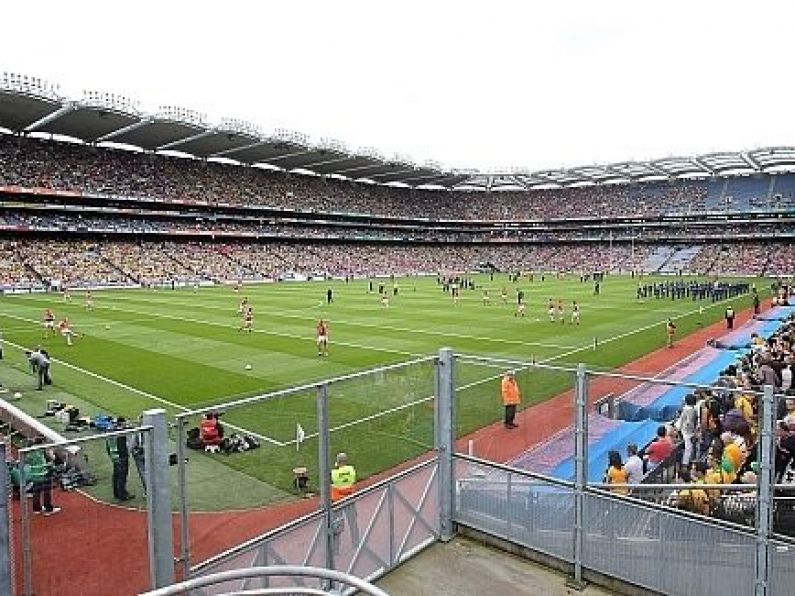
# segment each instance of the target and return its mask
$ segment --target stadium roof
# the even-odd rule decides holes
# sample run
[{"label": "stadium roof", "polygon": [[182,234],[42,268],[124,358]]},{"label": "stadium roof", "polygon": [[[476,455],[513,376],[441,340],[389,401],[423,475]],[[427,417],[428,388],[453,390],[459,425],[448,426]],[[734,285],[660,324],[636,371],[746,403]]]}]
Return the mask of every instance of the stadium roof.
[{"label": "stadium roof", "polygon": [[764,172],[784,167],[795,167],[795,147],[774,147],[742,152],[721,152],[692,157],[669,157],[648,161],[636,161],[536,171],[514,168],[510,172],[486,173],[475,170],[446,170],[433,161],[418,165],[402,155],[386,158],[372,147],[352,151],[342,142],[327,138],[313,144],[306,134],[280,129],[265,135],[257,125],[243,120],[227,118],[216,124],[209,123],[205,115],[192,110],[171,106],[161,107],[156,114],[142,113],[137,101],[118,95],[85,90],[81,99],[64,98],[57,86],[38,78],[4,73],[0,77],[0,126],[16,132],[39,132],[69,136],[88,143],[101,142],[119,143],[153,151],[179,151],[200,158],[225,158],[251,165],[262,164],[287,170],[301,169],[322,175],[338,175],[353,179],[367,179],[380,183],[400,183],[412,186],[462,187],[489,190],[594,184],[652,179]]}]

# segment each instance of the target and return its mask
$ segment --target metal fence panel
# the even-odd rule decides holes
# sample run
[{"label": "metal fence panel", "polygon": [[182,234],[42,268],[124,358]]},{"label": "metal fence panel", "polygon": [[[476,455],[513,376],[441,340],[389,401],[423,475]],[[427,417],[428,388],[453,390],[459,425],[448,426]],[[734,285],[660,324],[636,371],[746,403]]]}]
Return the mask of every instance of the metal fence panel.
[{"label": "metal fence panel", "polygon": [[[337,569],[363,578],[376,579],[413,553],[436,540],[439,534],[438,496],[436,480],[437,463],[434,459],[404,471],[335,505],[332,517],[334,564]],[[304,519],[253,540],[194,569],[192,575],[196,577],[258,565],[295,565],[324,567],[326,562],[323,512],[317,511]],[[215,594],[234,589],[246,589],[295,586],[297,579],[276,579],[250,581],[245,586],[224,584],[204,594]]]},{"label": "metal fence panel", "polygon": [[[276,531],[238,551],[204,567],[194,575],[198,577],[221,572],[258,566],[274,565],[325,566],[325,542],[322,538],[323,516],[318,513],[291,526],[285,531]],[[260,578],[221,583],[197,592],[203,595],[222,594],[234,591],[273,587],[287,587],[301,585],[308,587],[319,587],[319,582],[315,580],[304,580],[297,578],[280,577],[280,578]]]},{"label": "metal fence panel", "polygon": [[476,463],[457,457],[453,460],[457,487],[456,494],[455,521],[570,562],[573,558],[574,489],[530,477],[523,474]]},{"label": "metal fence panel", "polygon": [[739,532],[671,512],[657,510],[603,495],[587,494],[585,498],[585,522],[583,566],[667,594],[751,594],[754,588],[754,559],[755,539],[753,535]]},{"label": "metal fence panel", "polygon": [[791,542],[783,542],[774,540],[771,545],[771,570],[768,593],[773,596],[791,594],[795,588],[795,545]]}]

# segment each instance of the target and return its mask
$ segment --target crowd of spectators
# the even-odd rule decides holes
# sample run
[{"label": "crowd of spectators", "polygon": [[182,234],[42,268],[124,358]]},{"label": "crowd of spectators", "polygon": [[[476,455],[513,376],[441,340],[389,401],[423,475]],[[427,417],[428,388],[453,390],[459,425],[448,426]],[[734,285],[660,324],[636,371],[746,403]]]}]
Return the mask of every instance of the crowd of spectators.
[{"label": "crowd of spectators", "polygon": [[[660,495],[667,504],[704,515],[712,515],[740,523],[753,524],[756,499],[753,487],[730,490],[702,487],[712,485],[756,484],[758,471],[756,446],[760,435],[760,404],[763,387],[771,384],[775,395],[776,440],[775,471],[777,482],[790,483],[795,477],[795,355],[792,348],[795,335],[795,320],[791,314],[783,320],[780,329],[766,339],[754,333],[747,344],[730,346],[714,340],[706,342],[712,347],[739,350],[737,361],[722,371],[715,383],[687,394],[676,417],[658,428],[657,437],[639,453],[647,462],[641,463],[636,445],[629,445],[627,463],[622,465],[620,454],[612,451],[606,476],[608,484],[639,484],[645,473],[635,476],[634,483],[627,480],[641,466],[649,470],[652,483],[659,483],[661,479],[692,486],[670,492],[638,488],[631,491],[635,497],[656,499]],[[629,494],[627,487],[615,486],[616,493]]]},{"label": "crowd of spectators", "polygon": [[368,276],[388,274],[407,275],[496,268],[503,271],[533,271],[587,273],[595,271],[628,271],[633,263],[640,264],[650,248],[623,245],[560,245],[553,247],[545,245],[429,245],[361,243],[270,242],[264,243],[212,242],[105,241],[28,238],[23,242],[4,242],[2,255],[8,265],[3,268],[3,286],[51,284],[70,287],[135,283],[146,285],[177,282],[279,279],[288,274],[307,276]]},{"label": "crowd of spectators", "polygon": [[646,182],[631,185],[617,184],[573,188],[485,193],[469,191],[452,192],[391,187],[214,162],[7,135],[0,135],[0,186],[6,185],[146,198],[168,201],[188,201],[212,204],[250,205],[304,211],[353,213],[398,217],[462,220],[525,220],[657,215],[670,212],[687,213],[704,211],[710,187],[707,181]]},{"label": "crowd of spectators", "polygon": [[[680,474],[685,481],[709,484],[756,483],[756,447],[759,434],[760,398],[763,385],[773,385],[774,392],[783,396],[776,400],[776,437],[777,447],[775,465],[777,479],[783,481],[785,475],[795,462],[795,391],[792,383],[795,361],[792,350],[795,321],[790,317],[777,332],[767,339],[754,335],[750,344],[743,347],[744,353],[737,363],[722,371],[720,378],[712,388],[699,391],[695,396],[695,429],[693,435],[695,457]],[[722,495],[719,491],[700,490],[696,489],[679,492],[679,505],[703,513],[717,513],[724,516],[742,515],[743,501],[735,496]],[[676,425],[680,432],[686,423],[687,409],[686,404]],[[751,520],[755,496],[745,501],[750,507]]]},{"label": "crowd of spectators", "polygon": [[0,287],[4,287],[11,288],[15,287],[28,288],[42,285],[42,281],[33,270],[26,266],[25,261],[16,251],[17,243],[12,241],[0,241]]},{"label": "crowd of spectators", "polygon": [[34,209],[12,208],[0,210],[0,227],[11,229],[20,228],[44,231],[89,231],[102,233],[139,234],[156,234],[173,233],[207,235],[216,234],[293,238],[380,240],[465,243],[475,241],[504,241],[553,242],[582,240],[623,241],[632,240],[641,241],[689,238],[696,240],[713,237],[718,229],[724,238],[738,236],[767,238],[780,233],[795,233],[795,226],[788,224],[762,224],[751,221],[717,226],[713,224],[692,222],[687,225],[671,222],[661,225],[638,225],[633,223],[601,225],[585,224],[579,226],[566,222],[556,224],[464,226],[454,224],[436,225],[410,224],[376,225],[360,222],[325,222],[307,223],[243,215],[187,214],[140,213],[130,214],[130,210],[90,209],[66,211],[60,207],[51,209],[38,207]]},{"label": "crowd of spectators", "polygon": [[771,275],[792,274],[795,270],[791,267],[787,268],[776,264],[771,267],[772,259],[777,258],[776,263],[786,264],[786,254],[792,263],[793,250],[790,244],[774,244],[768,245],[756,242],[749,243],[705,244],[691,260],[687,266],[687,272],[702,275],[717,273],[725,275]]},{"label": "crowd of spectators", "polygon": [[84,285],[87,280],[94,284],[111,285],[130,283],[128,276],[100,254],[99,248],[95,242],[83,241],[61,241],[53,240],[46,243],[46,253],[42,253],[40,243],[30,242],[18,242],[16,248],[17,255],[34,270],[45,284],[50,285],[74,287]]},{"label": "crowd of spectators", "polygon": [[766,269],[766,274],[779,276],[793,275],[795,272],[795,246],[791,243],[777,245],[768,252],[768,261]]},{"label": "crowd of spectators", "polygon": [[[475,244],[471,243],[421,244],[409,243],[286,241],[233,241],[222,238],[204,241],[113,240],[49,239],[28,236],[23,240],[2,242],[0,281],[1,286],[49,284],[73,286],[164,283],[171,280],[179,282],[278,279],[289,273],[307,276],[369,276],[383,274],[408,275],[423,273],[484,270],[549,272],[578,274],[599,271],[622,273],[652,271],[662,245],[635,243]],[[684,272],[704,275],[790,275],[795,265],[795,246],[747,243],[701,246]]]}]

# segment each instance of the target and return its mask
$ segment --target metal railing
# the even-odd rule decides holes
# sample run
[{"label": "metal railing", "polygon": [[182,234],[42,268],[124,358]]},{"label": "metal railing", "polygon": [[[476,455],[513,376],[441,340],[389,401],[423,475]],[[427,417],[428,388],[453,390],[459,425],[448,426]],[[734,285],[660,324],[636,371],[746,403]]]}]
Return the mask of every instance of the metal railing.
[{"label": "metal railing", "polygon": [[[777,514],[790,508],[789,494],[773,484],[773,414],[776,399],[771,386],[755,393],[760,404],[756,485],[713,485],[667,484],[666,466],[661,466],[643,485],[621,486],[621,492],[631,491],[630,495],[617,494],[615,485],[603,485],[588,481],[590,467],[607,465],[598,461],[589,462],[589,424],[599,423],[597,433],[614,428],[596,419],[589,397],[590,384],[600,378],[625,381],[630,386],[646,383],[684,389],[685,393],[699,388],[710,389],[713,384],[613,372],[590,372],[583,364],[575,368],[542,362],[463,355],[457,362],[497,368],[544,369],[575,374],[573,397],[575,414],[568,426],[574,449],[554,446],[547,451],[573,463],[573,481],[561,483],[552,478],[460,454],[454,455],[456,491],[454,522],[539,551],[571,564],[575,583],[581,583],[584,570],[597,572],[664,593],[724,592],[769,595],[772,581],[795,586],[795,574],[783,563],[783,552],[790,552],[795,543],[775,533]],[[688,495],[702,490],[708,493],[709,508],[696,509],[700,514],[685,510]],[[628,437],[620,447],[621,438],[607,439],[612,448],[624,450],[636,430],[628,428],[616,437]],[[689,584],[670,577],[675,564],[677,577],[700,576]],[[539,469],[548,469],[553,459],[542,459]],[[533,462],[526,455],[520,460],[529,465]],[[747,391],[720,389],[735,394]],[[602,445],[594,453],[608,448]]]},{"label": "metal railing", "polygon": [[[361,490],[333,506],[331,512],[331,558],[334,568],[372,581],[388,572],[417,552],[438,540],[440,532],[437,493],[438,479],[436,458],[411,467]],[[202,577],[254,565],[323,565],[328,559],[326,536],[324,528],[325,511],[318,510],[217,555],[191,569],[191,577]]]},{"label": "metal railing", "polygon": [[[188,580],[163,588],[145,593],[141,596],[177,596],[226,582],[242,582],[246,585],[252,580],[276,577],[317,578],[331,584],[341,584],[355,589],[371,596],[389,596],[386,592],[369,583],[347,573],[315,567],[305,567],[281,565],[264,567],[256,567],[226,571]],[[254,594],[311,594],[315,595],[340,594],[337,589],[320,589],[293,586],[285,588],[262,588],[233,590],[225,593],[231,596],[243,594],[249,595]]]}]

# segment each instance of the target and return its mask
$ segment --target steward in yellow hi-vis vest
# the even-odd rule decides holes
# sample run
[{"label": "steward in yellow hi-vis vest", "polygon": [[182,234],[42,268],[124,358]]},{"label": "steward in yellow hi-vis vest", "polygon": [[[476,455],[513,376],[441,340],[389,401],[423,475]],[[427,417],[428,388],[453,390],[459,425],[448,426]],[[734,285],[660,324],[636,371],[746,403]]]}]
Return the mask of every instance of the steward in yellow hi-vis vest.
[{"label": "steward in yellow hi-vis vest", "polygon": [[347,455],[344,453],[339,453],[336,458],[336,465],[331,474],[331,498],[333,503],[353,494],[356,480],[356,473],[355,468],[347,463]]}]

